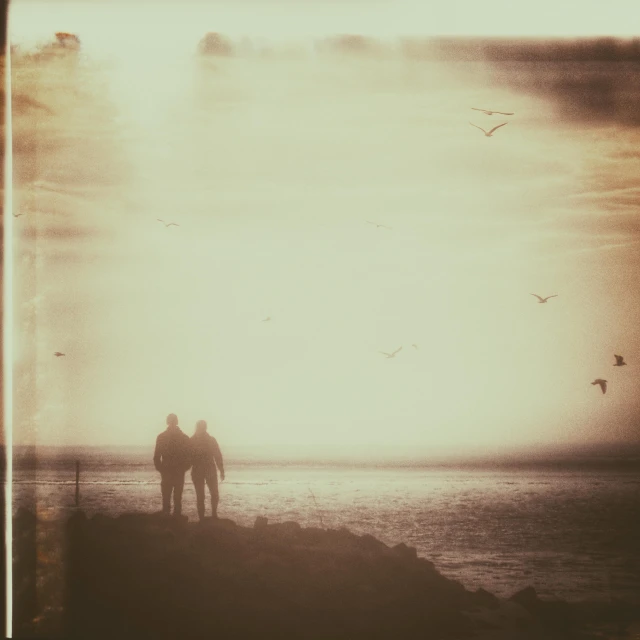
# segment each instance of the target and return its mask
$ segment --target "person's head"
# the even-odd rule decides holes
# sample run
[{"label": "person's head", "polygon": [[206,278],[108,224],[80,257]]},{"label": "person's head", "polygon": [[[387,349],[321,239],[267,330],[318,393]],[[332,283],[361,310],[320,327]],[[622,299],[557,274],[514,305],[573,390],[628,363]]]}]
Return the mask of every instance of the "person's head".
[{"label": "person's head", "polygon": [[202,420],[198,420],[196,424],[196,434],[202,434],[206,433],[207,429],[207,425],[206,421]]},{"label": "person's head", "polygon": [[174,414],[172,413],[167,416],[166,421],[168,427],[176,427],[178,424],[178,417]]}]

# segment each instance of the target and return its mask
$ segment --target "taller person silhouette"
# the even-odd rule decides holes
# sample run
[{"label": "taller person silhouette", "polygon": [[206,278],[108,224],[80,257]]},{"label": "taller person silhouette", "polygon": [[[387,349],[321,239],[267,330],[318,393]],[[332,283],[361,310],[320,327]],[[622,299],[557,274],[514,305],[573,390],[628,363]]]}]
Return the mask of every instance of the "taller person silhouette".
[{"label": "taller person silhouette", "polygon": [[166,416],[167,429],[157,436],[154,457],[154,465],[161,475],[161,487],[163,506],[162,510],[164,514],[170,514],[171,508],[171,498],[173,493],[174,509],[174,516],[181,516],[182,506],[182,496],[184,485],[185,475],[192,463],[189,437],[179,428],[177,416],[173,413]]}]

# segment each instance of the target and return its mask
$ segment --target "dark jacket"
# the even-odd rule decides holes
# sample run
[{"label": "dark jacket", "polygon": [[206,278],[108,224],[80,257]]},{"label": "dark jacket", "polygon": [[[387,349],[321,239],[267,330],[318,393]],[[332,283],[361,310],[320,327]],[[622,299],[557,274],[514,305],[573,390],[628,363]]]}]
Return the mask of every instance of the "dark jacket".
[{"label": "dark jacket", "polygon": [[215,438],[206,433],[202,434],[196,434],[190,438],[192,459],[193,468],[192,469],[192,474],[216,472],[216,466],[222,472],[224,468],[222,456],[219,446]]},{"label": "dark jacket", "polygon": [[191,466],[190,438],[177,427],[169,427],[157,437],[154,455],[154,464],[156,469],[161,472],[186,472]]}]

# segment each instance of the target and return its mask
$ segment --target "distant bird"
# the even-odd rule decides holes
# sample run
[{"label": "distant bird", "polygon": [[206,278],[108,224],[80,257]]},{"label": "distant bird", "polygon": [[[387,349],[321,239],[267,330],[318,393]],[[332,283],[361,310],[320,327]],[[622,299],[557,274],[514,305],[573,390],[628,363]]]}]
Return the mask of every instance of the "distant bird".
[{"label": "distant bird", "polygon": [[391,227],[386,226],[386,225],[375,223],[376,222],[367,221],[367,223],[374,225],[378,228],[382,228],[381,227],[386,229],[391,230]]},{"label": "distant bird", "polygon": [[498,125],[489,131],[488,132],[482,128],[470,122],[468,123],[475,127],[479,129],[483,132],[486,137],[492,137],[493,133],[498,129],[503,126],[504,126],[509,123],[503,123],[499,125]]},{"label": "distant bird", "polygon": [[552,298],[553,297],[558,297],[558,294],[550,295],[552,296],[547,296],[546,298],[542,298],[542,297],[536,294],[529,294],[539,299],[539,303],[546,303],[548,299]]},{"label": "distant bird", "polygon": [[418,350],[418,345],[416,344],[412,344],[413,347],[417,350]]},{"label": "distant bird", "polygon": [[515,114],[511,112],[504,112],[492,111],[483,109],[475,108],[471,108],[472,110],[476,110],[485,113],[485,114],[490,116],[494,114],[498,114],[507,116]]},{"label": "distant bird", "polygon": [[54,351],[54,356],[58,357],[65,356],[65,354],[58,351],[56,351],[55,353]]},{"label": "distant bird", "polygon": [[268,317],[264,319],[261,321],[264,322],[271,321],[271,317]]},{"label": "distant bird", "polygon": [[176,223],[172,223],[174,222],[166,223],[164,220],[160,219],[156,219],[165,225],[165,227],[176,226],[180,226]]},{"label": "distant bird", "polygon": [[401,347],[397,349],[397,350],[390,354],[386,352],[378,352],[384,355],[388,358],[394,358],[397,353],[402,350],[402,345]]},{"label": "distant bird", "polygon": [[24,213],[20,213],[16,214],[14,212],[13,217],[15,217],[15,218],[25,215]]},{"label": "distant bird", "polygon": [[616,360],[616,364],[612,365],[615,366],[624,366],[627,364],[624,360],[623,356],[613,354]]},{"label": "distant bird", "polygon": [[600,385],[603,394],[605,394],[607,389],[607,381],[603,379],[596,379],[590,384],[595,385],[597,384]]}]

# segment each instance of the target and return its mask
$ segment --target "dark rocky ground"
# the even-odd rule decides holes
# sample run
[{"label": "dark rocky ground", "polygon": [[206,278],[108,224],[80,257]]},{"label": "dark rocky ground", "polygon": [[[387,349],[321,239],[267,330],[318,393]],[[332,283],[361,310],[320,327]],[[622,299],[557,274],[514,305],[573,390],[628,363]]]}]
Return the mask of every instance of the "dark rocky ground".
[{"label": "dark rocky ground", "polygon": [[253,528],[240,527],[230,520],[191,523],[155,514],[125,514],[117,518],[97,515],[90,519],[78,511],[55,536],[53,523],[38,522],[30,512],[20,511],[14,520],[14,637],[131,638],[206,638],[229,639],[259,638],[356,640],[385,638],[443,640],[473,638],[477,640],[589,640],[599,638],[632,640],[640,636],[640,610],[624,602],[574,603],[540,600],[532,587],[504,600],[482,590],[473,592],[439,574],[434,565],[403,544],[391,548],[371,536],[357,536],[346,530],[304,529],[294,522],[271,524],[259,517]]}]

